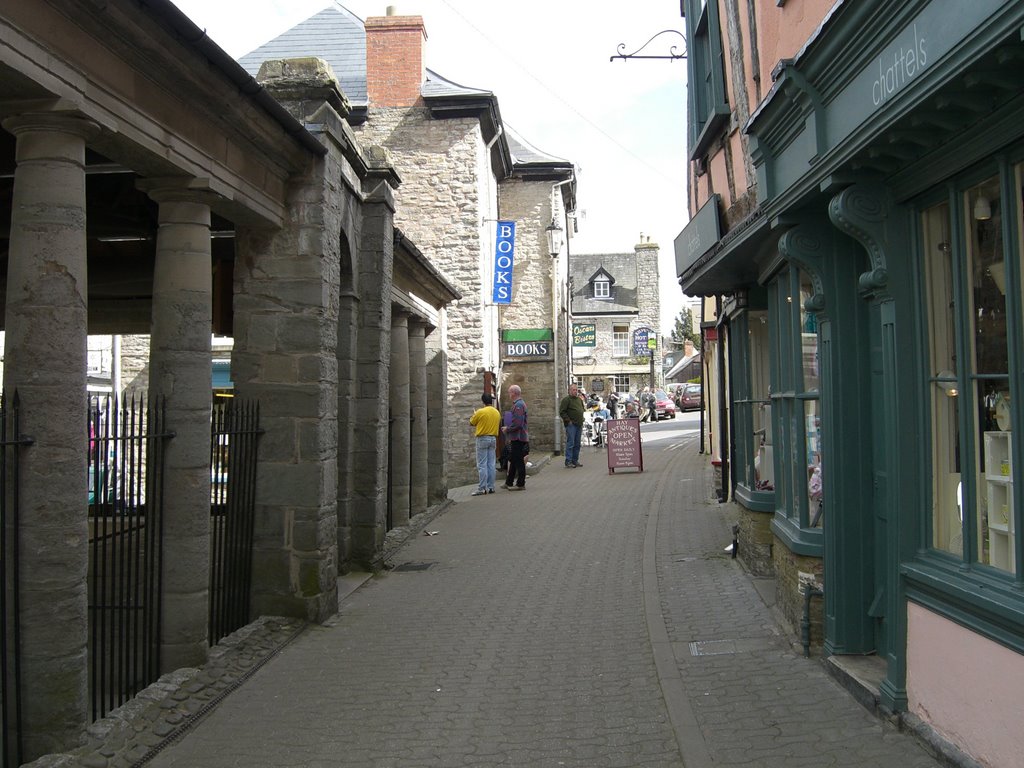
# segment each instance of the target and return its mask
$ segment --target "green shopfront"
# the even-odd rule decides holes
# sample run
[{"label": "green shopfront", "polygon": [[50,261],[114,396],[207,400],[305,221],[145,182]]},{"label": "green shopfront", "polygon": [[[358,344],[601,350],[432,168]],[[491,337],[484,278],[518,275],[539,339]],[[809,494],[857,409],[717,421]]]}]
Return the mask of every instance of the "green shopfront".
[{"label": "green shopfront", "polygon": [[775,548],[822,563],[824,649],[827,654],[877,655],[884,663],[878,694],[883,705],[922,721],[968,753],[995,766],[1019,765],[1019,695],[1024,683],[1024,441],[1024,187],[1024,3],[1001,0],[841,2],[795,58],[779,64],[772,89],[746,125],[757,175],[757,209],[710,245],[676,250],[684,294],[724,295],[729,347],[731,493],[748,512],[768,515]]}]

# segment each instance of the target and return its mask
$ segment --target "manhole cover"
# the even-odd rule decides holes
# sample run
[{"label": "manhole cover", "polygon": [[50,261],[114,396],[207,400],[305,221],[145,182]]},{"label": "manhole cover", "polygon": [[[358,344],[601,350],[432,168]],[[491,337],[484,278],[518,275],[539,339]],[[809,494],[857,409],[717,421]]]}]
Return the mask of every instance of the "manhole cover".
[{"label": "manhole cover", "polygon": [[423,571],[428,569],[434,565],[434,562],[406,562],[396,566],[391,570],[400,572],[405,571]]}]

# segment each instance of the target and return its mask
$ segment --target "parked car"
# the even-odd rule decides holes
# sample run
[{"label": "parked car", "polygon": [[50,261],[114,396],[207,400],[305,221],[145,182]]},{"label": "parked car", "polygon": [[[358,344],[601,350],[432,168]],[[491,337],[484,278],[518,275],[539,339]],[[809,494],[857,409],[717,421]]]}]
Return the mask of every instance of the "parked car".
[{"label": "parked car", "polygon": [[701,407],[702,393],[702,384],[685,384],[680,392],[677,404],[680,411],[692,410],[696,410]]},{"label": "parked car", "polygon": [[655,404],[656,416],[659,421],[663,419],[674,419],[676,414],[676,407],[671,397],[663,390],[657,390],[655,393]]}]

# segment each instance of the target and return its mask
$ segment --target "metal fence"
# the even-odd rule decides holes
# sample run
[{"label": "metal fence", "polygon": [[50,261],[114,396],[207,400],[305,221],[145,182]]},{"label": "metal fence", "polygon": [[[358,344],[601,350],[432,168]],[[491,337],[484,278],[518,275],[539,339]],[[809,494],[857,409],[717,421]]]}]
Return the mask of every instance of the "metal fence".
[{"label": "metal fence", "polygon": [[94,395],[89,397],[89,674],[91,718],[98,719],[125,702],[158,678],[161,603],[163,464],[165,441],[174,435],[164,431],[165,403],[160,397],[150,401],[143,395]]},{"label": "metal fence", "polygon": [[17,532],[19,521],[18,465],[21,447],[32,444],[31,439],[21,434],[19,420],[19,399],[16,391],[8,403],[8,399],[0,395],[0,728],[0,762],[4,767],[21,765],[22,760],[20,691],[20,647],[18,585],[19,553]]},{"label": "metal fence", "polygon": [[[166,441],[174,436],[165,428],[166,408],[163,398],[148,399],[144,394],[118,396],[105,394],[88,396],[89,690],[91,719],[100,719],[159,678],[164,460]],[[211,645],[249,621],[258,437],[261,433],[258,404],[232,400],[214,405],[211,423],[211,562],[209,634]],[[18,605],[18,467],[20,450],[33,441],[20,433],[17,393],[9,401],[0,394],[0,687],[0,767],[21,765]]]},{"label": "metal fence", "polygon": [[211,556],[209,638],[211,645],[249,622],[258,438],[263,432],[259,425],[259,404],[231,398],[227,402],[215,404],[211,426]]}]

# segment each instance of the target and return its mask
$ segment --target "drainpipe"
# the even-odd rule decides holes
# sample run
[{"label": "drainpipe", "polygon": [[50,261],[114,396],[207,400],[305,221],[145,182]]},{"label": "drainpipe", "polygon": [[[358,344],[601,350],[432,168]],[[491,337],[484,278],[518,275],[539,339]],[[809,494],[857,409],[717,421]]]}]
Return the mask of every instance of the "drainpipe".
[{"label": "drainpipe", "polygon": [[718,379],[719,435],[719,456],[721,464],[722,481],[721,494],[719,500],[722,504],[728,500],[730,487],[728,454],[730,449],[727,431],[727,394],[725,380],[726,363],[725,358],[725,340],[723,331],[726,326],[723,321],[722,306],[722,300],[720,296],[716,298],[716,313],[718,321],[717,355],[719,372]]},{"label": "drainpipe", "polygon": [[[702,376],[700,408],[700,443],[699,454],[704,454],[706,438],[705,431],[705,387],[707,386],[709,378],[709,368],[707,352],[705,348],[705,341],[702,332],[701,337],[702,348],[701,355],[701,364],[704,371]],[[703,326],[706,297],[701,297],[700,320],[699,325]]]},{"label": "drainpipe", "polygon": [[811,634],[810,605],[812,597],[819,597],[823,596],[823,591],[817,588],[811,583],[805,582],[803,614],[801,621],[801,634],[805,659],[810,657]]}]

